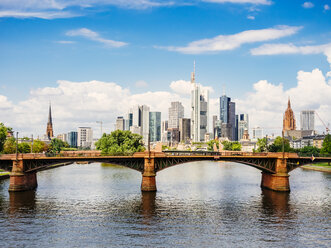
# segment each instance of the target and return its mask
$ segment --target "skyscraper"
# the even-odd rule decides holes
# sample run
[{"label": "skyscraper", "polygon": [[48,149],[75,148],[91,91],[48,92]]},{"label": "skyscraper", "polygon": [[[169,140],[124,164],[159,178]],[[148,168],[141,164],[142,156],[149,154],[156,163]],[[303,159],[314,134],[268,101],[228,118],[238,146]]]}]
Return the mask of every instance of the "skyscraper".
[{"label": "skyscraper", "polygon": [[77,143],[78,147],[89,147],[89,149],[92,145],[93,139],[93,131],[91,127],[79,127],[78,130],[77,139]]},{"label": "skyscraper", "polygon": [[149,121],[150,137],[150,141],[152,142],[156,142],[161,140],[161,112],[149,112]]},{"label": "skyscraper", "polygon": [[300,120],[301,130],[315,130],[314,123],[315,117],[314,119],[315,113],[315,111],[313,110],[302,110],[300,114]]},{"label": "skyscraper", "polygon": [[50,140],[51,140],[52,137],[54,137],[53,130],[52,119],[51,108],[51,104],[49,104],[49,113],[48,120],[47,124],[46,135],[49,141]]},{"label": "skyscraper", "polygon": [[116,130],[125,130],[125,121],[123,117],[122,116],[118,116],[120,117],[117,117],[116,122]]},{"label": "skyscraper", "polygon": [[179,125],[180,141],[182,142],[186,142],[190,140],[191,134],[191,128],[190,123],[191,125],[191,120],[188,118],[181,118],[179,121]]},{"label": "skyscraper", "polygon": [[162,121],[161,130],[161,141],[163,142],[167,142],[167,135],[168,125],[168,121]]},{"label": "skyscraper", "polygon": [[285,112],[283,119],[283,131],[296,130],[296,123],[293,110],[292,110],[291,106],[290,99],[288,99],[288,106]]},{"label": "skyscraper", "polygon": [[191,137],[192,141],[197,142],[204,141],[205,134],[208,132],[208,125],[209,103],[209,94],[208,90],[203,90],[200,85],[195,82],[195,64],[194,66],[194,72],[192,72],[191,79],[192,90],[191,91]]},{"label": "skyscraper", "polygon": [[236,127],[235,102],[231,102],[231,98],[226,96],[224,92],[223,94],[220,98],[220,120],[225,124],[229,124],[227,125],[226,126],[226,132],[225,132],[227,136],[224,134],[222,134],[222,137],[226,137],[230,139],[231,140],[236,140],[237,136]]},{"label": "skyscraper", "polygon": [[67,138],[68,143],[70,147],[75,147],[73,148],[77,147],[77,140],[78,132],[72,131],[68,133]]},{"label": "skyscraper", "polygon": [[178,102],[171,102],[171,106],[169,109],[168,127],[171,128],[179,128],[179,119],[184,117],[184,108],[182,104],[183,103],[176,101]]},{"label": "skyscraper", "polygon": [[132,120],[132,125],[130,128],[130,130],[131,132],[139,134],[143,136],[143,140],[146,145],[148,143],[149,125],[149,115],[150,109],[148,106],[144,105],[141,106],[137,105],[133,107],[132,112],[133,115]]},{"label": "skyscraper", "polygon": [[243,138],[245,130],[249,131],[249,123],[248,114],[240,114],[238,117],[238,140],[244,139]]}]

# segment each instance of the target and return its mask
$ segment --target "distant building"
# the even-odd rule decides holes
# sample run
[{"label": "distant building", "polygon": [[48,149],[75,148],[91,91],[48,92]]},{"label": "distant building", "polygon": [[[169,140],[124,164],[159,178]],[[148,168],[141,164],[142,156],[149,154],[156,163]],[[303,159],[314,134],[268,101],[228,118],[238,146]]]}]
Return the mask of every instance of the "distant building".
[{"label": "distant building", "polygon": [[264,137],[264,133],[262,128],[260,127],[256,127],[252,129],[252,139],[256,140],[258,139],[262,139]]},{"label": "distant building", "polygon": [[191,96],[191,138],[193,142],[199,142],[204,141],[205,134],[208,132],[208,125],[209,103],[209,94],[208,90],[203,90],[200,85],[195,82],[195,69],[191,76],[191,83],[192,87]]},{"label": "distant building", "polygon": [[170,107],[168,112],[169,116],[168,121],[168,128],[179,128],[179,119],[184,117],[184,108],[182,104],[183,103],[176,101],[178,102],[171,102],[171,107]]},{"label": "distant building", "polygon": [[216,129],[216,125],[217,119],[218,121],[217,115],[213,115],[212,120],[213,136],[214,140],[216,138],[215,127]]},{"label": "distant building", "polygon": [[49,111],[48,120],[47,124],[46,135],[48,139],[49,140],[50,140],[54,137],[53,128],[52,120],[51,107],[51,103],[49,106]]},{"label": "distant building", "polygon": [[283,119],[283,131],[296,130],[296,123],[294,113],[291,107],[290,99],[288,99],[288,106],[285,112]]},{"label": "distant building", "polygon": [[238,115],[238,140],[244,139],[243,138],[245,130],[249,131],[249,123],[248,114],[242,114]]},{"label": "distant building", "polygon": [[179,121],[179,128],[180,138],[180,142],[182,142],[186,143],[190,141],[191,133],[191,119],[187,118],[181,118]]},{"label": "distant building", "polygon": [[77,143],[78,147],[82,147],[87,148],[87,147],[91,148],[93,139],[93,131],[91,127],[80,127],[78,128]]},{"label": "distant building", "polygon": [[162,121],[161,124],[161,141],[163,142],[167,142],[167,135],[168,125],[168,121]]},{"label": "distant building", "polygon": [[230,140],[234,140],[232,134],[233,136],[233,129],[232,124],[226,123],[222,123],[221,126],[221,138],[228,138]]},{"label": "distant building", "polygon": [[[148,143],[149,125],[149,115],[150,109],[148,106],[144,105],[141,106],[137,105],[132,108],[132,125],[130,128],[130,130],[131,132],[139,134],[143,136],[143,140],[146,145]],[[140,131],[140,133],[136,132],[139,131]]]},{"label": "distant building", "polygon": [[300,112],[300,122],[301,130],[315,130],[314,123],[315,125],[315,111],[313,110],[304,110]]},{"label": "distant building", "polygon": [[78,146],[77,144],[78,132],[72,131],[68,133],[67,136],[67,141],[70,147],[74,147],[74,148]]},{"label": "distant building", "polygon": [[150,141],[153,142],[161,141],[161,112],[149,112],[149,121],[150,137]]},{"label": "distant building", "polygon": [[[231,102],[231,98],[227,97],[224,92],[224,94],[220,97],[220,119],[222,122],[222,124],[229,124],[225,126],[227,128],[226,132],[222,132],[222,137],[225,137],[229,138],[230,140],[234,140],[238,139],[236,129],[236,122],[235,107],[235,103]],[[226,134],[225,133],[230,136],[223,136]]]},{"label": "distant building", "polygon": [[57,135],[57,139],[59,139],[63,141],[63,142],[67,142],[67,135],[68,134],[65,133]]},{"label": "distant building", "polygon": [[123,117],[122,116],[118,116],[120,117],[117,117],[116,122],[116,130],[123,130],[121,131],[125,130],[125,121]]},{"label": "distant building", "polygon": [[167,133],[167,140],[170,144],[172,146],[179,143],[180,139],[180,135],[179,130],[178,128],[168,128]]}]

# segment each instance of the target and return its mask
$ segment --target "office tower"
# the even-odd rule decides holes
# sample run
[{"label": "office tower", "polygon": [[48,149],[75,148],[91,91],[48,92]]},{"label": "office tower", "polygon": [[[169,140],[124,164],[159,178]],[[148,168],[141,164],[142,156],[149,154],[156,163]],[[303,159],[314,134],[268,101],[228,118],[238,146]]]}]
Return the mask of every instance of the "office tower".
[{"label": "office tower", "polygon": [[204,141],[205,134],[208,132],[208,126],[209,98],[209,94],[208,90],[203,90],[200,85],[195,82],[195,65],[194,67],[194,72],[192,72],[191,79],[192,90],[191,93],[191,138],[193,142],[199,142]]},{"label": "office tower", "polygon": [[116,122],[116,130],[125,130],[125,121],[123,117],[122,116],[118,116],[120,117],[117,117]]},{"label": "office tower", "polygon": [[252,129],[252,133],[253,135],[252,139],[258,140],[256,139],[262,139],[264,137],[263,130],[261,127],[256,127]]},{"label": "office tower", "polygon": [[212,128],[213,136],[214,140],[216,137],[216,132],[214,131],[216,131],[215,127],[216,129],[217,115],[213,115],[212,120],[212,126],[213,130]]},{"label": "office tower", "polygon": [[150,137],[150,141],[152,142],[156,142],[161,140],[161,112],[149,112],[149,121]]},{"label": "office tower", "polygon": [[300,118],[301,130],[315,130],[314,124],[315,122],[315,111],[313,110],[302,110],[300,114]]},{"label": "office tower", "polygon": [[143,136],[143,140],[146,145],[148,143],[149,125],[149,115],[150,109],[148,106],[144,105],[141,106],[137,105],[132,108],[132,115],[133,113],[132,120],[132,125],[130,128],[130,130],[131,132],[139,134]]},{"label": "office tower", "polygon": [[[230,139],[231,140],[237,140],[236,123],[235,106],[235,102],[231,102],[231,98],[227,97],[224,92],[224,94],[220,97],[220,120],[224,123],[229,124],[225,126],[227,130],[222,135],[222,137],[226,137]],[[228,136],[224,136],[225,134],[230,135]],[[230,131],[228,130],[231,129]]]},{"label": "office tower", "polygon": [[238,115],[238,140],[244,139],[243,138],[245,130],[249,131],[249,123],[248,114],[242,114]]},{"label": "office tower", "polygon": [[49,113],[47,125],[46,136],[48,140],[50,140],[54,137],[53,130],[52,119],[51,108],[51,104],[49,104]]},{"label": "office tower", "polygon": [[167,133],[167,141],[169,142],[171,146],[175,144],[178,144],[180,140],[180,137],[179,128],[168,128]]},{"label": "office tower", "polygon": [[88,147],[90,148],[92,144],[93,138],[93,131],[91,127],[79,127],[78,130],[77,139],[77,143],[78,147],[83,147],[88,148]]},{"label": "office tower", "polygon": [[161,130],[161,141],[163,142],[167,142],[167,135],[168,125],[168,121],[162,121]]},{"label": "office tower", "polygon": [[293,111],[291,108],[290,98],[289,100],[288,98],[288,106],[285,112],[283,119],[283,131],[296,130],[296,123]]},{"label": "office tower", "polygon": [[72,131],[68,133],[67,137],[67,141],[70,147],[75,147],[73,148],[77,147],[77,140],[78,132]]},{"label": "office tower", "polygon": [[191,136],[191,119],[187,118],[181,118],[179,121],[179,126],[180,142],[188,142],[190,140]]},{"label": "office tower", "polygon": [[179,119],[184,117],[184,108],[182,105],[182,103],[177,101],[178,102],[171,102],[171,106],[169,109],[168,128],[179,128]]}]

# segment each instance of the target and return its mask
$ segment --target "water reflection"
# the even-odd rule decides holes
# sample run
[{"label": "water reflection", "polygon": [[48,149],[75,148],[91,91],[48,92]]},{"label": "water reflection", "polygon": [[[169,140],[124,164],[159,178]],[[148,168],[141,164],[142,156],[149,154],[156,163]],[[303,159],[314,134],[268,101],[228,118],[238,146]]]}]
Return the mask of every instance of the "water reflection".
[{"label": "water reflection", "polygon": [[290,207],[289,203],[290,197],[290,193],[288,192],[277,192],[270,190],[266,189],[262,189],[262,209],[263,209],[269,213],[267,214],[273,215],[277,214],[276,215],[280,217],[284,216],[290,212]]},{"label": "water reflection", "polygon": [[144,219],[149,220],[155,215],[156,203],[156,192],[142,192],[141,199],[141,209]]},{"label": "water reflection", "polygon": [[31,211],[35,210],[36,206],[36,194],[35,190],[30,190],[32,191],[18,192],[10,192],[9,195],[9,212],[10,214],[23,213],[31,213]]}]

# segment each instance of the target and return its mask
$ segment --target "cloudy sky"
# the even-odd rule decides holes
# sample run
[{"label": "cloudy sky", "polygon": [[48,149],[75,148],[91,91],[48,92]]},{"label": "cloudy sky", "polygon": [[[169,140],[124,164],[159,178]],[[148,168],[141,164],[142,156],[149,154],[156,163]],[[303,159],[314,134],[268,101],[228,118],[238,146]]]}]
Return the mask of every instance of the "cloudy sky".
[{"label": "cloudy sky", "polygon": [[[248,113],[250,117],[250,127],[260,126],[272,133],[279,134],[282,126],[282,117],[289,96],[299,125],[299,111],[306,109],[316,110],[325,123],[331,123],[331,0],[306,1],[298,0],[153,0],[0,0],[0,121],[24,135],[43,135],[46,130],[48,103],[52,102],[55,134],[74,130],[79,126],[90,126],[94,128],[96,137],[100,135],[99,125],[95,121],[103,121],[105,132],[111,132],[117,115],[125,115],[130,107],[136,104],[148,104],[152,111],[162,111],[162,119],[167,119],[170,101],[182,101],[185,107],[185,115],[189,118],[190,89],[189,80],[195,59],[197,81],[210,89],[210,115],[219,113],[218,99],[223,90],[237,103],[237,113]],[[324,128],[318,118],[315,125],[321,133]]]}]

